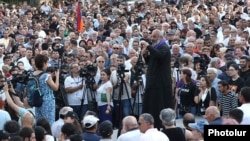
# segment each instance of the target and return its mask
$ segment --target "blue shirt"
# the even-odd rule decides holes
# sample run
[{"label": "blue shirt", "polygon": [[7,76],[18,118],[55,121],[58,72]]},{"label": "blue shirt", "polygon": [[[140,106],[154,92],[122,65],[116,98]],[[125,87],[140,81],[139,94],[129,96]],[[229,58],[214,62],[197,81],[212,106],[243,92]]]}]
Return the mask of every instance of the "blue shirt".
[{"label": "blue shirt", "polygon": [[83,140],[86,141],[98,141],[102,138],[95,133],[87,132],[86,132],[82,134]]}]

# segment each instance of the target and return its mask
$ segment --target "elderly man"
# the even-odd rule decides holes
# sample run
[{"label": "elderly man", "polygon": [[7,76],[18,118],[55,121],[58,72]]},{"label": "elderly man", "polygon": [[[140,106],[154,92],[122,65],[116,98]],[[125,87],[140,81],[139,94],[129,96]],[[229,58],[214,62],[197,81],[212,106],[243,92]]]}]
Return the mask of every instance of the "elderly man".
[{"label": "elderly man", "polygon": [[172,141],[176,140],[181,141],[192,140],[192,135],[191,131],[188,130],[184,128],[182,128],[175,126],[176,118],[176,113],[173,109],[169,108],[165,109],[163,109],[160,114],[160,117],[164,126],[165,129],[162,130],[163,134],[164,133],[169,137],[170,141]]},{"label": "elderly man", "polygon": [[207,74],[209,79],[212,83],[212,87],[214,87],[216,91],[217,97],[217,102],[220,102],[220,99],[221,95],[218,89],[218,82],[221,80],[217,78],[218,74],[217,69],[215,68],[211,68],[213,67],[207,69]]},{"label": "elderly man", "polygon": [[138,126],[139,128],[137,121],[137,119],[133,116],[127,116],[123,119],[122,124],[123,122],[123,128],[122,130],[123,134],[118,137],[117,141],[139,141],[142,134],[139,129]]},{"label": "elderly man", "polygon": [[142,51],[144,55],[144,59],[145,59],[148,66],[147,74],[146,79],[147,80],[144,97],[143,106],[143,113],[150,113],[154,117],[156,122],[154,123],[155,125],[158,129],[162,127],[161,121],[159,118],[159,114],[162,109],[167,108],[172,108],[174,105],[174,101],[172,93],[172,85],[170,61],[171,55],[170,50],[166,43],[166,42],[163,38],[163,32],[159,30],[154,30],[151,37],[154,44],[150,45],[146,41],[141,41]]},{"label": "elderly man", "polygon": [[139,118],[138,125],[139,123],[139,128],[142,133],[145,133],[141,136],[140,141],[169,141],[169,138],[163,133],[159,131],[155,128],[154,127],[154,118],[152,117],[153,116],[147,113],[142,114]]},{"label": "elderly man", "polygon": [[211,106],[207,108],[205,112],[204,118],[209,122],[209,125],[221,125],[222,123],[222,117],[220,116],[220,112],[218,108],[219,107],[213,106]]},{"label": "elderly man", "polygon": [[189,126],[191,127],[193,135],[193,140],[198,141],[203,141],[204,139],[204,125],[208,125],[207,124],[205,121],[201,120],[201,121],[196,122],[198,123],[190,123]]}]

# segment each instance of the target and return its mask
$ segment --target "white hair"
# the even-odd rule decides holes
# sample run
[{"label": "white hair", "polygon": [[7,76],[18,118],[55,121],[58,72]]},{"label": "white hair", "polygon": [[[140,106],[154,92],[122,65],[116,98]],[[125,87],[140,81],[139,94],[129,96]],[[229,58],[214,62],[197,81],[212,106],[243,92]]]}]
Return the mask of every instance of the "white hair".
[{"label": "white hair", "polygon": [[212,67],[211,67],[207,69],[207,73],[208,71],[212,71],[215,75],[216,73],[216,78],[218,75],[218,70],[216,68]]}]

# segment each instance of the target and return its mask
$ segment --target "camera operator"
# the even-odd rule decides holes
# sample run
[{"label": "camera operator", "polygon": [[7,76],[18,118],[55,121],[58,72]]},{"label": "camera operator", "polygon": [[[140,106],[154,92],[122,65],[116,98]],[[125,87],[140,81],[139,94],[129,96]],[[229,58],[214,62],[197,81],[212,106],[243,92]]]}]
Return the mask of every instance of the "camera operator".
[{"label": "camera operator", "polygon": [[[35,112],[32,106],[31,108],[28,103],[27,98],[28,97],[24,96],[23,101],[23,103],[20,99],[18,95],[19,94],[16,94],[12,84],[7,82],[4,82],[4,85],[3,90],[6,97],[6,102],[7,100],[8,106],[7,111],[11,114],[12,120],[13,118],[13,117],[17,116],[17,120],[18,120],[20,126],[25,126],[22,119],[24,117],[29,115],[32,120],[34,120],[35,116]],[[33,126],[33,122],[29,122],[32,124],[29,126]],[[14,113],[11,112],[11,108],[14,112]],[[1,75],[0,78],[1,80]]]},{"label": "camera operator", "polygon": [[145,74],[143,68],[144,66],[137,64],[138,60],[138,57],[133,57],[131,58],[131,62],[132,68],[130,69],[131,75],[130,84],[132,92],[131,90],[132,97],[134,98],[133,108],[134,108],[137,115],[139,116],[142,112],[142,97],[144,92],[146,77],[145,79]]},{"label": "camera operator", "polygon": [[[130,74],[129,72],[125,72],[125,58],[123,55],[119,55],[116,60],[118,68],[117,69],[117,70],[112,71],[111,78],[111,82],[113,85],[114,92],[113,90],[114,109],[118,112],[115,112],[115,121],[118,122],[124,117],[129,115],[131,112],[131,95],[130,78]],[[121,88],[121,84],[123,89],[119,89]],[[115,126],[119,124],[115,123]],[[122,84],[120,83],[125,82]],[[122,108],[118,107],[121,106]],[[121,110],[123,111],[120,111]]]},{"label": "camera operator", "polygon": [[[71,75],[67,77],[66,78],[64,82],[65,89],[66,95],[67,93],[67,98],[69,106],[73,108],[74,112],[76,112],[78,115],[79,119],[82,119],[84,114],[86,113],[88,106],[88,101],[87,96],[84,92],[84,85],[85,81],[79,76],[79,72],[80,68],[78,64],[77,63],[73,63],[72,65],[71,63],[70,69]],[[84,100],[83,104],[82,102],[81,104],[83,98]],[[82,104],[84,105],[81,105]]]},{"label": "camera operator", "polygon": [[186,53],[184,54],[182,54],[184,55],[180,57],[178,62],[175,62],[179,64],[177,65],[176,65],[173,71],[173,76],[177,81],[177,83],[180,79],[180,71],[183,67],[187,67],[191,70],[192,74],[192,79],[195,80],[196,80],[197,76],[196,72],[193,69],[193,57],[190,55]]}]

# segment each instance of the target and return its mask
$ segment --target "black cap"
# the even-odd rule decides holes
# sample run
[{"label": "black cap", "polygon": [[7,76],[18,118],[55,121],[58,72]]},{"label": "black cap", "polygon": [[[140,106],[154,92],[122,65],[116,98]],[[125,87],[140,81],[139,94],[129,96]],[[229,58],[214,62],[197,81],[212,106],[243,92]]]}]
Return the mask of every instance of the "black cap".
[{"label": "black cap", "polygon": [[111,136],[113,132],[113,126],[111,122],[107,120],[105,121],[103,121],[99,126],[99,130],[98,130],[100,135],[104,137]]},{"label": "black cap", "polygon": [[231,54],[227,54],[224,56],[226,60],[234,60],[234,56]]},{"label": "black cap", "polygon": [[73,118],[78,120],[79,119],[77,114],[75,112],[69,111],[68,110],[67,114],[63,115],[61,115],[62,118],[69,117]]},{"label": "black cap", "polygon": [[30,35],[30,39],[37,39],[37,36],[36,35],[32,35],[31,37]]},{"label": "black cap", "polygon": [[226,52],[227,53],[229,51],[234,51],[234,48],[231,47],[227,49]]}]

